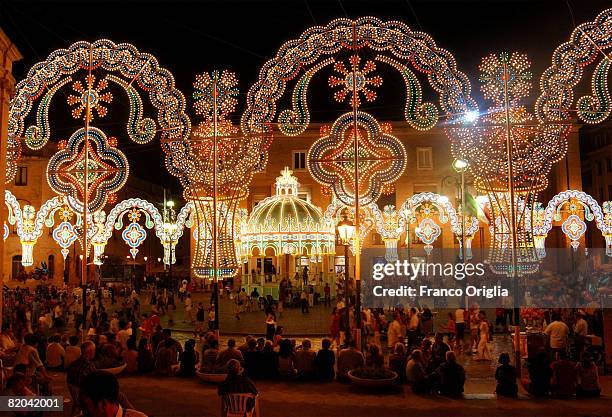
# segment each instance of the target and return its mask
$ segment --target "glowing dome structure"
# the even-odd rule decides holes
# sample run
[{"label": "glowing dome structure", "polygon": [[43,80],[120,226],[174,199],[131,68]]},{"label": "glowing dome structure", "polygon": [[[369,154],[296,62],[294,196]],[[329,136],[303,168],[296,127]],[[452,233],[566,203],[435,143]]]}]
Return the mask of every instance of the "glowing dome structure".
[{"label": "glowing dome structure", "polygon": [[334,225],[325,218],[321,210],[312,204],[298,197],[298,179],[292,175],[292,171],[286,166],[276,181],[276,194],[259,202],[250,215],[247,223],[241,234],[241,240],[243,247],[243,254],[254,255],[269,253],[271,248],[275,256],[288,255],[307,255],[311,257],[334,253],[335,230]]}]

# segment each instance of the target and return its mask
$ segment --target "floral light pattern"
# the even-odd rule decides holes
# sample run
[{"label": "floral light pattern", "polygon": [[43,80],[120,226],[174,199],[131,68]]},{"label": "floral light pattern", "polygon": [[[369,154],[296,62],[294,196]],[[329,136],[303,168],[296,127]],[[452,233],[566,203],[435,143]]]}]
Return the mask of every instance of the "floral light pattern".
[{"label": "floral light pattern", "polygon": [[67,99],[68,104],[77,107],[72,110],[72,115],[75,119],[82,118],[89,122],[93,119],[93,110],[95,110],[98,117],[102,118],[106,116],[108,110],[104,103],[109,104],[112,102],[112,93],[108,92],[103,92],[108,86],[108,81],[101,78],[95,86],[95,76],[90,74],[86,76],[85,87],[80,81],[76,81],[73,85],[73,90],[79,95],[69,95]]}]

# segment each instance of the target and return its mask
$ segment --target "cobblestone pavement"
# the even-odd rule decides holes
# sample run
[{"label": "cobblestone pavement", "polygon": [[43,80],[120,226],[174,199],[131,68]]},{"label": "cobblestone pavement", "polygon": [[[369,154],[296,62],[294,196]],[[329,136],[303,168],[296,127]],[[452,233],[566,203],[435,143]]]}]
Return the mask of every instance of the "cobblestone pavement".
[{"label": "cobblestone pavement", "polygon": [[[322,305],[316,305],[306,314],[301,313],[301,308],[285,308],[282,314],[278,319],[278,324],[284,327],[286,336],[296,339],[298,345],[305,338],[310,339],[315,350],[320,349],[322,338],[328,335],[331,316],[331,309]],[[222,346],[226,346],[228,338],[234,338],[238,343],[242,343],[245,335],[263,336],[265,331],[264,314],[256,308],[249,312],[242,313],[238,321],[235,316],[234,304],[228,297],[220,299],[220,342]],[[496,335],[490,345],[491,355],[494,360],[481,362],[474,360],[474,355],[458,355],[459,361],[465,366],[468,377],[492,379],[499,355],[504,352],[510,353],[512,358],[512,341],[510,335]],[[183,322],[184,310],[177,300],[177,310],[174,316],[174,323],[171,327],[174,331],[176,339],[183,342],[193,337],[194,324]],[[192,298],[194,307],[201,301],[205,306],[209,305],[210,293],[195,293]],[[439,310],[434,319],[434,329],[441,328],[444,324],[443,320],[446,316],[446,310]],[[143,312],[150,312],[150,306],[147,301],[149,297],[143,294],[140,298]],[[163,315],[161,325],[168,326],[167,315]]]},{"label": "cobblestone pavement", "polygon": [[[383,391],[365,390],[343,383],[316,383],[255,381],[260,397],[261,416],[269,417],[344,417],[399,416],[422,417],[527,417],[579,417],[610,416],[611,397],[607,394],[596,400],[533,400],[521,392],[518,399],[496,399],[492,393],[494,387],[490,382],[475,378],[468,378],[463,399],[453,399],[431,396],[417,396],[404,386],[390,388]],[[200,382],[197,378],[186,379],[150,376],[119,376],[120,387],[136,408],[154,417],[185,417],[218,416],[220,407],[216,386]],[[65,374],[56,374],[53,394],[69,396],[65,384]],[[612,392],[612,377],[602,377],[603,393]],[[67,402],[63,415],[68,416],[71,405]],[[59,412],[48,415],[61,415]]]},{"label": "cobblestone pavement", "polygon": [[[329,331],[331,316],[331,308],[327,308],[322,305],[316,305],[306,314],[302,314],[300,308],[287,308],[277,317],[277,324],[283,326],[288,334],[295,335],[326,335]],[[239,321],[235,315],[235,303],[227,297],[221,297],[219,305],[219,326],[222,332],[228,334],[265,334],[265,315],[257,306],[253,306],[252,311],[241,313]],[[184,309],[182,304],[177,304],[174,321],[173,329],[181,331],[191,331],[196,327],[192,324],[183,322]],[[195,308],[200,301],[207,309],[210,304],[210,293],[195,293],[192,298],[195,317]],[[142,312],[149,312],[151,307],[148,302],[149,296],[141,295]],[[162,318],[162,323],[168,327],[166,314]]]}]

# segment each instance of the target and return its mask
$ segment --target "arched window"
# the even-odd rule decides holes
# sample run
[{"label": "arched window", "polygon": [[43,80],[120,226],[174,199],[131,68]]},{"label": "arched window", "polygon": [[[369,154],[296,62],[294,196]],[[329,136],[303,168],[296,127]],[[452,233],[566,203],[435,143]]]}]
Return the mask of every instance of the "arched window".
[{"label": "arched window", "polygon": [[22,256],[20,255],[17,255],[13,256],[12,260],[11,279],[16,280],[20,270],[21,266]]},{"label": "arched window", "polygon": [[52,254],[48,256],[48,260],[47,264],[48,270],[49,275],[48,276],[49,279],[53,279],[54,275],[54,255]]}]

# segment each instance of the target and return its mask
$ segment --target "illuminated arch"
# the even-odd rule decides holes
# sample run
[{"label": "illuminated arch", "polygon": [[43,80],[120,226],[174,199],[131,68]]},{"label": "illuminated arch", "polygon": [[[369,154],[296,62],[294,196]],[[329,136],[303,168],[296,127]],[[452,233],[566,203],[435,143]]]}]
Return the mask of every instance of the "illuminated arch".
[{"label": "illuminated arch", "polygon": [[[263,64],[258,80],[250,89],[247,96],[247,108],[241,118],[241,129],[249,145],[249,156],[241,162],[249,167],[240,171],[250,172],[263,169],[267,162],[267,150],[271,142],[269,137],[261,134],[268,132],[277,114],[277,103],[283,95],[288,82],[303,71],[308,78],[322,65],[327,65],[327,57],[345,49],[350,49],[355,42],[359,48],[368,47],[377,53],[391,55],[397,65],[409,64],[418,71],[426,74],[430,85],[439,95],[440,106],[449,123],[457,123],[466,112],[478,108],[470,96],[470,86],[467,76],[458,70],[455,60],[449,52],[437,46],[431,37],[425,33],[412,31],[405,23],[394,21],[385,22],[373,17],[364,17],[356,20],[337,19],[324,26],[316,26],[307,30],[297,39],[286,42],[279,50],[274,58]],[[307,124],[309,120],[303,94],[309,79],[302,78],[298,82],[298,91],[294,93],[293,108],[290,113],[282,112],[279,119],[286,134],[298,133],[302,128],[294,123]],[[415,106],[428,117],[432,116],[429,106],[424,107],[415,99]]]},{"label": "illuminated arch", "polygon": [[[563,233],[570,239],[571,246],[576,249],[580,244],[579,240],[585,234],[587,227],[581,216],[587,221],[594,221],[597,227],[602,233],[606,239],[607,251],[610,255],[610,248],[612,248],[612,221],[608,220],[609,214],[604,212],[596,200],[591,196],[583,191],[571,190],[566,190],[554,196],[543,211],[540,209],[541,214],[534,228],[534,234],[538,237],[539,243],[538,248],[543,249],[544,241],[553,226],[553,222],[563,220],[562,229]],[[561,211],[565,207],[570,215],[564,220]]]},{"label": "illuminated arch", "polygon": [[[128,138],[137,143],[146,143],[159,133],[162,148],[165,154],[165,165],[170,173],[178,177],[185,186],[189,182],[184,173],[189,161],[189,149],[187,141],[190,131],[190,122],[185,112],[185,99],[175,86],[174,79],[169,71],[160,67],[156,58],[149,54],[140,52],[132,45],[126,43],[116,44],[106,38],[91,43],[82,41],[74,43],[67,49],[59,49],[51,53],[45,60],[34,65],[29,71],[25,79],[17,83],[15,96],[11,102],[9,113],[7,153],[6,182],[12,181],[16,173],[16,164],[19,159],[22,142],[31,149],[43,148],[50,138],[52,127],[49,123],[49,108],[58,90],[75,80],[74,89],[86,94],[90,90],[100,102],[109,103],[113,95],[97,95],[98,90],[112,82],[125,92],[130,103],[130,112],[126,125]],[[91,81],[86,90],[73,76],[79,70],[87,72],[93,69],[104,72],[105,76],[96,85]],[[151,119],[144,117],[140,91],[147,93],[150,102],[157,111],[157,124]],[[26,119],[38,102],[34,124],[26,127]],[[79,99],[75,96],[67,102],[79,106]],[[99,117],[107,111],[96,109]],[[81,117],[78,108],[73,115]]]},{"label": "illuminated arch", "polygon": [[575,28],[568,41],[560,45],[553,54],[551,66],[545,70],[540,80],[541,94],[536,103],[536,115],[541,123],[547,123],[571,120],[573,116],[571,110],[574,103],[574,89],[582,79],[585,68],[596,62],[598,57],[603,57],[595,68],[592,80],[592,95],[583,97],[577,101],[579,118],[588,123],[598,123],[609,117],[611,110],[611,105],[609,89],[607,82],[610,64],[609,54],[612,49],[612,9],[605,9],[593,21],[584,23]]}]

